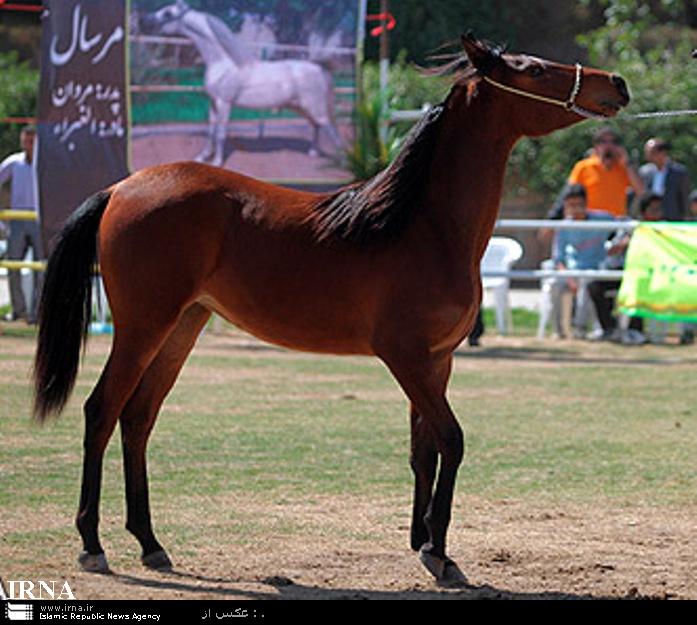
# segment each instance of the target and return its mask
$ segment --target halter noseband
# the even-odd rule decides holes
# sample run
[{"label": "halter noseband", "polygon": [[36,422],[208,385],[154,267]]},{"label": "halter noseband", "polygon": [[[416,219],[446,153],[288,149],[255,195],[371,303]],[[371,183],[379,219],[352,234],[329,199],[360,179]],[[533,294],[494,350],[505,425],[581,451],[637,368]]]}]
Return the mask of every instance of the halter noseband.
[{"label": "halter noseband", "polygon": [[595,113],[577,105],[575,101],[580,92],[582,83],[582,65],[576,62],[575,69],[575,79],[574,84],[568,98],[564,101],[526,91],[507,85],[498,82],[485,75],[481,76],[485,81],[502,90],[532,99],[562,107],[585,118],[598,119],[606,119],[605,115]]}]

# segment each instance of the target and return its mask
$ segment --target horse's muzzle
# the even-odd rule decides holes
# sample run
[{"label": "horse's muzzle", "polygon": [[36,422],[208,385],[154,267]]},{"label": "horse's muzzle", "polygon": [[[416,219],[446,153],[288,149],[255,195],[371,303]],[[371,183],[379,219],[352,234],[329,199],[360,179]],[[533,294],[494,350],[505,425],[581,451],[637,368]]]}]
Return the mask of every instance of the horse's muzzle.
[{"label": "horse's muzzle", "polygon": [[151,14],[147,14],[140,17],[138,21],[139,26],[142,31],[149,32],[155,31],[157,29],[158,23],[157,17]]},{"label": "horse's muzzle", "polygon": [[616,74],[612,74],[610,78],[611,81],[618,91],[623,100],[623,106],[625,106],[629,103],[630,99],[629,91],[626,83],[624,79],[620,76]]}]

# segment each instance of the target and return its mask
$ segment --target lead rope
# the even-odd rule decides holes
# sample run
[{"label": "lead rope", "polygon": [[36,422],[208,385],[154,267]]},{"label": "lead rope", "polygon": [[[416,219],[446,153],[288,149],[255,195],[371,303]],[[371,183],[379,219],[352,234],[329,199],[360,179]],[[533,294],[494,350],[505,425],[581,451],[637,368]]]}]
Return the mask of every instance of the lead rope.
[{"label": "lead rope", "polygon": [[621,114],[617,116],[620,119],[626,118],[631,119],[646,119],[653,118],[670,117],[688,115],[697,115],[697,109],[685,109],[681,110],[662,111],[628,114]]}]

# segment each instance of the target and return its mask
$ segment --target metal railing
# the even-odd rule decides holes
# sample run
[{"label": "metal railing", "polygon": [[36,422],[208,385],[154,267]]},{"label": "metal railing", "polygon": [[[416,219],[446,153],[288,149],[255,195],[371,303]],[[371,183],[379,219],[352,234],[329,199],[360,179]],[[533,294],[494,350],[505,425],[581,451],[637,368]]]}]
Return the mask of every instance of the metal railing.
[{"label": "metal railing", "polygon": [[[0,269],[6,269],[9,271],[17,271],[25,268],[36,271],[41,271],[45,270],[46,265],[45,261],[34,261],[12,260],[0,259]],[[11,220],[24,221],[36,221],[38,218],[35,211],[27,210],[0,210],[0,221],[7,221]]]},{"label": "metal railing", "polygon": [[[495,230],[565,230],[588,231],[604,231],[608,232],[621,231],[631,232],[642,222],[635,220],[610,220],[596,221],[560,219],[556,220],[520,219],[498,219],[495,224]],[[487,270],[482,272],[482,277],[502,277],[520,280],[539,280],[553,278],[583,278],[591,280],[614,280],[621,281],[623,276],[623,270],[597,269],[592,270],[570,269],[553,269],[519,270],[512,269],[507,271],[501,271]]]}]

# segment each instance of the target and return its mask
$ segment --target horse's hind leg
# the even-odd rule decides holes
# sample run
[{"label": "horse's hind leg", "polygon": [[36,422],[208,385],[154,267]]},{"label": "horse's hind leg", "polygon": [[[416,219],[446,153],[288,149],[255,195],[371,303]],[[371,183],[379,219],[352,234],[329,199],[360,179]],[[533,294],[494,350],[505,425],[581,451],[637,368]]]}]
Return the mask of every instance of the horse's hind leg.
[{"label": "horse's hind leg", "polygon": [[97,385],[84,406],[85,421],[83,473],[80,501],[76,524],[82,538],[84,551],[80,555],[79,562],[86,571],[103,572],[109,570],[98,535],[99,511],[103,455],[115,427],[117,420],[151,361],[174,326],[176,319],[172,319],[168,324],[162,321],[158,325],[145,323],[142,328],[117,328],[111,353]]},{"label": "horse's hind leg", "polygon": [[137,388],[120,417],[124,464],[127,510],[127,528],[138,540],[142,548],[142,562],[148,567],[162,569],[172,567],[169,558],[153,533],[150,515],[146,461],[146,446],[161,405],[174,383],[202,328],[210,317],[210,311],[199,304],[195,304],[186,310],[143,376]]}]

